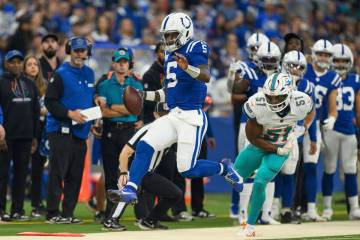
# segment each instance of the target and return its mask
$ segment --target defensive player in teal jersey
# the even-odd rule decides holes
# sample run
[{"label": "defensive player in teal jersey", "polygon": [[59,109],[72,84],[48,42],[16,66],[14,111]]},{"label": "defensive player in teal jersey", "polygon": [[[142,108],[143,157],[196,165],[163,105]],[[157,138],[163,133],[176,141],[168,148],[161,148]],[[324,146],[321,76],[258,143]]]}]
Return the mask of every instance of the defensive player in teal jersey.
[{"label": "defensive player in teal jersey", "polygon": [[236,160],[235,165],[236,170],[242,178],[247,179],[257,170],[254,182],[253,189],[250,201],[250,208],[247,223],[244,227],[242,233],[247,237],[255,237],[255,233],[254,226],[260,213],[265,197],[265,190],[267,183],[273,179],[281,169],[293,148],[295,134],[293,130],[297,122],[303,119],[313,111],[313,100],[306,94],[298,91],[294,91],[292,87],[292,79],[290,75],[283,73],[274,73],[267,78],[263,87],[263,90],[253,95],[244,105],[243,110],[249,119],[246,125],[246,135],[250,143],[246,148],[242,150]]}]

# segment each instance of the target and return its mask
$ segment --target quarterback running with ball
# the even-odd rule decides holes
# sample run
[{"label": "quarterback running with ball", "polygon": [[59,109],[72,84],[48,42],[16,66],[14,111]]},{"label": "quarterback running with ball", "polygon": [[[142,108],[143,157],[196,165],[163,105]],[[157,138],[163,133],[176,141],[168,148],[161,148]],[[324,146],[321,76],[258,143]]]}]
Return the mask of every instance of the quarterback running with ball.
[{"label": "quarterback running with ball", "polygon": [[292,90],[293,81],[290,75],[283,73],[274,73],[267,78],[263,87],[263,91],[260,91],[248,99],[243,108],[243,112],[247,115],[248,120],[245,129],[247,138],[251,144],[241,151],[235,162],[235,169],[243,179],[247,179],[257,170],[254,182],[253,189],[250,201],[250,208],[247,223],[244,227],[242,233],[247,237],[255,237],[255,233],[254,226],[260,213],[265,197],[265,190],[267,183],[273,179],[281,169],[288,157],[294,146],[294,141],[295,137],[294,128],[297,122],[304,119],[308,115],[312,113],[314,107],[312,99],[306,94],[301,92]]},{"label": "quarterback running with ball", "polygon": [[151,165],[153,153],[159,151],[177,143],[177,167],[182,176],[190,178],[221,175],[239,192],[243,187],[239,177],[229,160],[218,162],[205,160],[197,161],[197,157],[200,151],[201,144],[207,129],[207,118],[202,109],[206,95],[207,88],[205,84],[210,78],[208,62],[209,54],[209,47],[204,41],[193,41],[193,23],[189,16],[183,13],[172,13],[165,17],[161,25],[160,31],[165,51],[165,60],[164,64],[165,74],[165,89],[144,92],[143,99],[151,101],[166,102],[170,110],[169,114],[155,120],[137,145],[135,156],[129,173],[123,171],[120,175],[129,174],[129,180],[124,188],[120,190],[108,190],[108,196],[111,201],[131,203],[137,200],[137,191],[142,179]]}]

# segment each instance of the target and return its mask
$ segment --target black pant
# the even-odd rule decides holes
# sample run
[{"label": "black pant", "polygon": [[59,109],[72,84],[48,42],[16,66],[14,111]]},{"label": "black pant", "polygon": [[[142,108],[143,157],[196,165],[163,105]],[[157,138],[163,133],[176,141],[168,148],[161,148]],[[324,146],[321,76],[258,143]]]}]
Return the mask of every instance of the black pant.
[{"label": "black pant", "polygon": [[[41,201],[42,201],[41,196],[42,177],[44,168],[44,164],[46,161],[46,157],[42,156],[39,151],[41,140],[41,136],[37,139],[38,141],[38,146],[35,152],[32,154],[31,159],[31,207],[36,208],[40,207]],[[44,127],[44,123],[42,120],[41,122],[41,130],[42,132]]]},{"label": "black pant", "polygon": [[[204,185],[203,178],[195,178],[191,179],[191,203],[192,211],[194,212],[198,212],[203,210],[204,192]],[[207,144],[205,140],[202,143],[201,150],[198,159],[206,159],[207,157]]]},{"label": "black pant", "polygon": [[[118,189],[117,185],[119,176],[119,155],[122,149],[135,132],[134,125],[127,125],[124,127],[117,128],[104,125],[104,128],[101,141],[101,147],[105,180],[105,190],[114,189]],[[107,201],[105,215],[108,219],[111,215],[111,212],[115,205],[111,201]]]},{"label": "black pant", "polygon": [[[148,203],[140,203],[140,209],[135,208],[135,212],[137,219],[145,215],[147,219],[152,220],[158,220],[160,216],[162,216],[166,213],[168,209],[176,204],[182,198],[183,194],[181,190],[172,182],[166,178],[158,174],[154,173],[147,173],[143,179],[141,185],[141,190],[140,194],[145,194],[144,198],[143,196],[138,199],[144,199],[141,201],[148,201],[146,194],[149,193],[158,196],[158,204],[152,209],[147,209],[143,207]],[[147,210],[148,214],[144,214]]]},{"label": "black pant", "polygon": [[[165,152],[162,158],[160,163],[156,169],[156,175],[160,175],[165,178],[171,182],[173,182],[174,176],[176,169],[176,144],[174,144]],[[155,200],[155,195],[149,192],[142,189],[139,194],[138,199],[138,204],[136,204],[134,210],[135,210],[135,214],[137,218],[144,218],[148,216],[153,208]],[[167,214],[168,208],[159,207],[157,213],[159,216],[163,216]],[[162,196],[158,195],[159,201],[160,203]],[[182,198],[182,193],[178,199]]]},{"label": "black pant", "polygon": [[[61,194],[64,193],[64,198],[62,204],[62,217],[73,217],[73,213],[76,206],[81,185],[85,159],[86,150],[87,148],[85,140],[74,137],[72,135],[55,132],[49,134],[50,156],[50,168],[48,186],[47,201],[48,219],[59,214],[59,205]],[[62,187],[62,181],[64,181],[64,187]]]},{"label": "black pant", "polygon": [[295,174],[295,187],[294,206],[294,210],[300,208],[302,212],[306,212],[307,208],[307,201],[305,185],[304,178],[304,169],[303,164],[304,166],[303,157],[303,147],[302,143],[298,143],[299,151],[299,159]]},{"label": "black pant", "polygon": [[6,140],[8,148],[8,151],[0,153],[0,211],[6,211],[6,197],[9,173],[10,160],[13,160],[13,171],[12,194],[12,198],[11,213],[17,213],[24,214],[23,205],[25,196],[26,174],[31,152],[31,144],[32,140],[17,139],[15,140]]}]

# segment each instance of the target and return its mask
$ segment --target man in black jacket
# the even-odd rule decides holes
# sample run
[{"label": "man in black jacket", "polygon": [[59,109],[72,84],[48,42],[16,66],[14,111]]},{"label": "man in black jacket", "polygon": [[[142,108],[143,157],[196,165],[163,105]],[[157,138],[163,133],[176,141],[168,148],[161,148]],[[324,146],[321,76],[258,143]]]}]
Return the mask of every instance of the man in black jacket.
[{"label": "man in black jacket", "polygon": [[[164,58],[165,60],[164,50],[161,44],[162,43],[158,43],[155,48],[156,60],[151,66],[145,73],[142,80],[144,88],[144,91],[154,91],[162,88],[162,82],[164,79]],[[144,104],[144,123],[146,124],[151,122],[155,120],[153,113],[155,111],[156,103],[156,102],[145,101]]]},{"label": "man in black jacket", "polygon": [[5,141],[1,140],[3,142],[2,147],[7,145],[7,149],[3,147],[0,153],[0,220],[10,220],[6,212],[6,193],[8,181],[10,160],[13,160],[13,173],[12,194],[11,219],[16,220],[25,221],[30,219],[24,215],[23,205],[25,194],[25,177],[28,164],[30,157],[32,147],[35,149],[37,145],[36,137],[39,133],[39,124],[40,110],[38,98],[38,93],[35,84],[30,80],[25,77],[22,73],[23,57],[22,53],[16,50],[12,50],[7,53],[5,57],[5,68],[7,71],[0,81],[0,106],[3,112],[4,118],[3,126],[6,134]]}]

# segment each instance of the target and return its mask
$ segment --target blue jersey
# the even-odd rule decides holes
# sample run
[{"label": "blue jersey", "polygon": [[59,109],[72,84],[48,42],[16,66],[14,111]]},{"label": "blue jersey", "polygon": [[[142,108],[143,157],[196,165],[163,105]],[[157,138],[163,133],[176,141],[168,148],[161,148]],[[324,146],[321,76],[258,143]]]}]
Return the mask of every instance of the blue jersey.
[{"label": "blue jersey", "polygon": [[355,124],[354,122],[355,118],[354,111],[355,101],[357,92],[360,90],[360,82],[359,75],[351,73],[349,73],[345,79],[341,81],[340,86],[338,89],[337,101],[337,105],[338,117],[336,121],[334,126],[334,130],[348,135],[355,134],[356,130]]},{"label": "blue jersey", "polygon": [[[175,53],[165,52],[165,61],[164,68],[166,72],[166,76],[164,81],[165,85],[166,99],[167,104],[170,109],[178,107],[184,110],[193,110],[202,108],[206,95],[207,87],[204,83],[192,77],[178,66],[173,57]],[[209,51],[208,45],[202,41],[190,41],[174,52],[184,55],[190,65],[197,67],[201,65],[208,65]]]},{"label": "blue jersey", "polygon": [[[301,92],[305,93],[310,96],[313,101],[314,102],[315,102],[315,98],[314,91],[315,87],[313,83],[306,79],[302,78],[297,81],[297,90]],[[310,140],[314,142],[316,141],[316,124],[311,127],[308,129]],[[301,136],[297,139],[300,144],[303,140],[303,136]],[[304,120],[300,121],[298,123],[299,126],[303,126],[304,122]]]},{"label": "blue jersey", "polygon": [[[249,81],[249,87],[246,93],[247,97],[249,98],[259,91],[263,86],[267,78],[267,75],[253,63],[252,65],[256,66],[253,68],[249,67],[249,65],[244,65],[242,66],[244,67],[239,70],[241,78],[245,80]],[[240,122],[243,123],[247,121],[247,116],[246,118],[245,114],[241,114],[241,117]]]},{"label": "blue jersey", "polygon": [[312,82],[315,86],[314,94],[316,99],[315,103],[316,109],[316,118],[319,120],[325,120],[328,116],[328,99],[329,95],[334,89],[336,90],[340,85],[341,79],[339,75],[335,72],[329,69],[324,75],[318,76],[314,70],[312,65],[308,64],[307,70],[304,77]]}]

